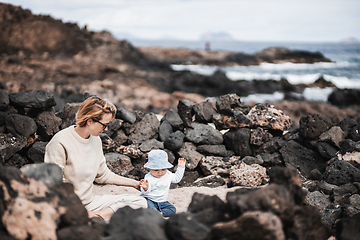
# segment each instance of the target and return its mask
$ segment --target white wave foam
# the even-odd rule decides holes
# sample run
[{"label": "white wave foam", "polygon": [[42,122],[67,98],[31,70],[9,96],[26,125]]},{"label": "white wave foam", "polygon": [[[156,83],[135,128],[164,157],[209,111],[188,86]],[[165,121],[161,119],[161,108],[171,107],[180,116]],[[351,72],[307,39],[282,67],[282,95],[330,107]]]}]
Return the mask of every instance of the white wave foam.
[{"label": "white wave foam", "polygon": [[307,100],[312,101],[323,102],[327,102],[328,96],[332,93],[333,89],[333,88],[330,87],[322,89],[317,87],[315,88],[306,88],[303,93],[303,97]]},{"label": "white wave foam", "polygon": [[189,71],[202,75],[210,76],[214,74],[219,68],[220,67],[212,66],[193,65],[178,65],[174,64],[170,67],[175,71]]},{"label": "white wave foam", "polygon": [[345,61],[341,61],[343,62],[319,62],[308,64],[310,63],[288,63],[290,62],[284,63],[280,63],[276,64],[272,63],[260,63],[259,68],[266,70],[292,70],[323,69],[340,68],[349,67],[353,67],[357,65],[356,63],[352,63]]},{"label": "white wave foam", "polygon": [[280,101],[284,99],[284,93],[279,92],[275,92],[272,94],[252,94],[245,97],[241,97],[241,101],[244,102],[251,102],[262,103],[269,102]]},{"label": "white wave foam", "polygon": [[360,79],[350,79],[346,77],[340,77],[329,75],[323,75],[324,79],[328,81],[330,81],[339,88],[343,89],[346,88],[351,88],[360,89]]}]

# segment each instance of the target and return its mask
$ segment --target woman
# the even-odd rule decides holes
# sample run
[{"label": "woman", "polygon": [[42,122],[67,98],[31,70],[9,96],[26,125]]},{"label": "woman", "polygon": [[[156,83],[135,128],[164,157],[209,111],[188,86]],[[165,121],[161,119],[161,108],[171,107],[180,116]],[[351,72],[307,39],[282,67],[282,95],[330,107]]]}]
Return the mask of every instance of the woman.
[{"label": "woman", "polygon": [[85,100],[81,105],[76,116],[76,125],[71,126],[60,131],[53,137],[46,147],[45,158],[44,162],[57,164],[63,170],[63,181],[74,184],[74,190],[88,211],[89,217],[99,216],[105,220],[109,220],[112,215],[118,209],[125,206],[129,206],[133,208],[147,208],[146,200],[140,196],[124,194],[125,195],[94,195],[93,190],[93,182],[119,185],[120,186],[128,186],[140,189],[139,182],[135,180],[120,176],[112,172],[108,169],[102,149],[102,143],[99,136],[103,131],[107,129],[109,123],[114,119],[116,112],[114,105],[98,97],[94,96]]}]

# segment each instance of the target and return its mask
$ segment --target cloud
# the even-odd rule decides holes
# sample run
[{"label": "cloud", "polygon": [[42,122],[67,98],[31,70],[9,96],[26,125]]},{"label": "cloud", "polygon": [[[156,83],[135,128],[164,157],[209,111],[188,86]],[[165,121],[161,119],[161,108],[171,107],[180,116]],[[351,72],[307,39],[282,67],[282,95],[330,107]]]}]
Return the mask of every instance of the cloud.
[{"label": "cloud", "polygon": [[106,29],[114,33],[125,32],[144,38],[153,39],[169,36],[181,39],[196,40],[205,32],[226,32],[238,40],[304,41],[334,41],[351,36],[360,37],[360,1],[354,0],[306,0],[298,1],[276,0],[196,0],[75,0],[52,1],[31,0],[12,0],[13,4],[22,5],[23,8],[29,8],[35,13],[49,14],[64,21],[76,22],[81,26],[86,24],[90,30],[98,31]]}]

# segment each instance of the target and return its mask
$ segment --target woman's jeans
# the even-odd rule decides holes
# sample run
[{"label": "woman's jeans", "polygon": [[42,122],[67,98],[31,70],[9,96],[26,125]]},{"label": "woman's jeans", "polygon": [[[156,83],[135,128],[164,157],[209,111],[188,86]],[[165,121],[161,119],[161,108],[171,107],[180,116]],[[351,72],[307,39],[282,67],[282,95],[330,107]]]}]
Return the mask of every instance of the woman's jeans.
[{"label": "woman's jeans", "polygon": [[163,202],[155,202],[147,198],[144,198],[147,200],[148,208],[149,208],[162,213],[164,217],[168,217],[173,214],[176,213],[176,208],[171,204],[167,201]]}]

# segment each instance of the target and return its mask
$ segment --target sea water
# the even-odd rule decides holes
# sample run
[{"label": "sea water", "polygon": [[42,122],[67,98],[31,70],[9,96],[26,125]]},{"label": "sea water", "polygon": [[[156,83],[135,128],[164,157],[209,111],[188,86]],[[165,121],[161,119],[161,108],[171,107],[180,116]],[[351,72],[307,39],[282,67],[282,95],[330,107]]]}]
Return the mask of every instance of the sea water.
[{"label": "sea water", "polygon": [[[309,84],[314,82],[321,77],[328,81],[332,82],[337,88],[344,89],[349,89],[353,88],[360,89],[360,43],[328,43],[264,42],[224,41],[210,42],[210,50],[219,50],[244,53],[249,54],[254,54],[270,47],[284,47],[293,50],[301,50],[321,53],[333,62],[322,62],[310,64],[298,63],[283,63],[277,64],[267,63],[263,63],[258,66],[234,66],[230,67],[210,66],[194,65],[190,64],[184,65],[172,65],[171,67],[176,71],[188,70],[203,75],[211,75],[218,70],[224,71],[228,78],[234,81],[241,80],[279,80],[283,78],[287,79],[292,84]],[[177,48],[204,49],[205,43],[201,41],[179,41],[169,40],[157,41],[131,40],[135,46]],[[333,88],[327,88],[323,89],[317,88],[308,88],[301,94],[305,99],[313,101],[326,101]],[[280,92],[276,92],[273,94],[256,94],[242,97],[242,101],[253,101],[261,102],[278,101],[284,99],[284,94]]]}]

